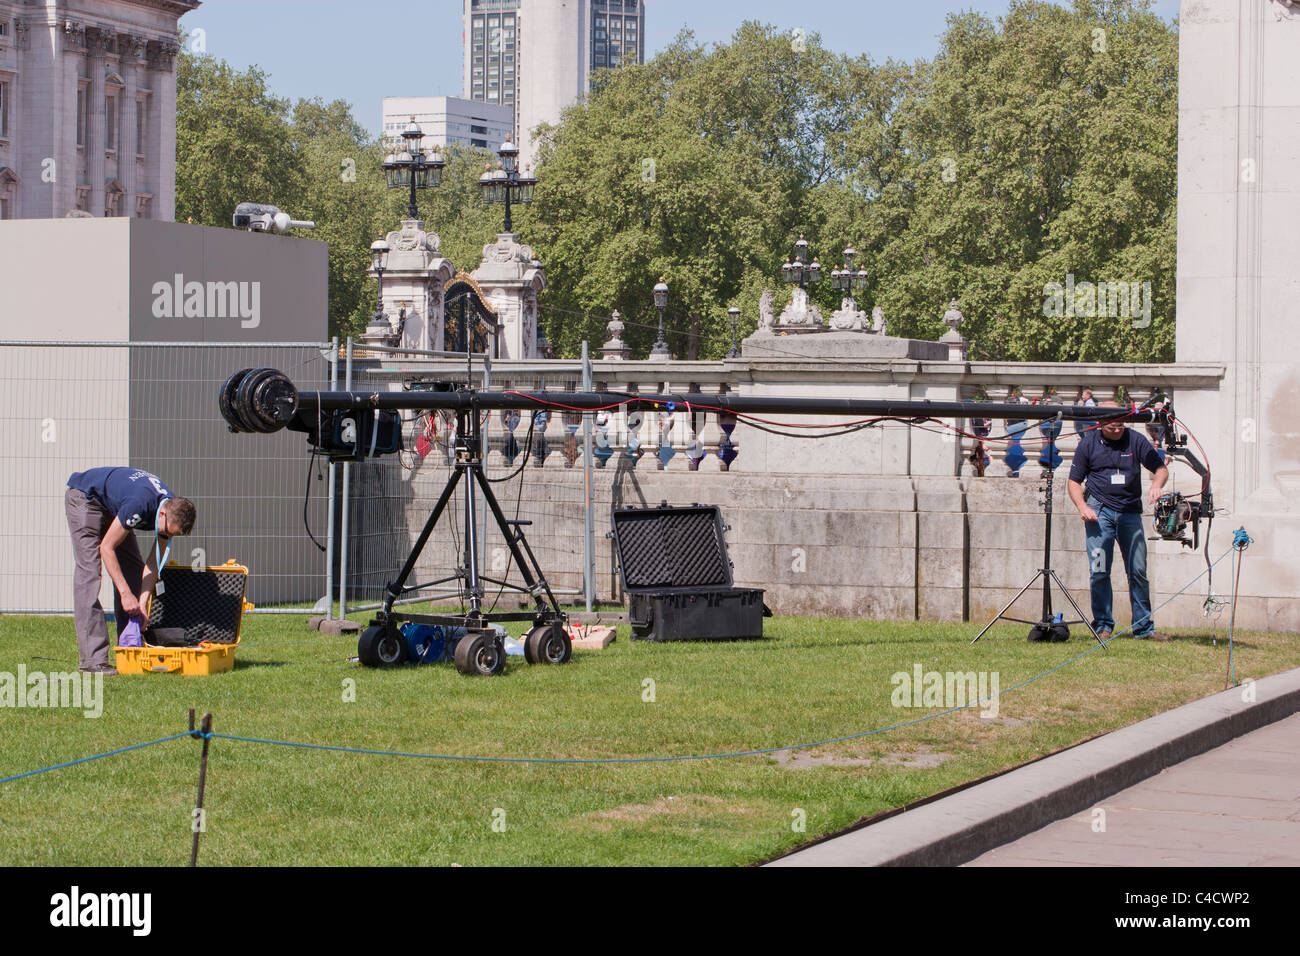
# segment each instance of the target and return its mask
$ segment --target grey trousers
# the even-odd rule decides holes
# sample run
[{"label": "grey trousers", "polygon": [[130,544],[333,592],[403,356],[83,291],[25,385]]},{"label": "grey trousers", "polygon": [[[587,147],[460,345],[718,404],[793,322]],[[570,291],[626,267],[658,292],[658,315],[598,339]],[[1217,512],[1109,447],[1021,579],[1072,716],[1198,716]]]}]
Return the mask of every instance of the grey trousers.
[{"label": "grey trousers", "polygon": [[[65,510],[72,542],[74,559],[74,611],[81,669],[110,667],[108,631],[99,596],[101,584],[102,566],[99,547],[114,518],[100,503],[76,489],[69,488],[65,495]],[[129,532],[115,552],[125,578],[134,594],[140,591],[144,565],[133,533]],[[128,622],[114,586],[115,621],[119,635]]]}]

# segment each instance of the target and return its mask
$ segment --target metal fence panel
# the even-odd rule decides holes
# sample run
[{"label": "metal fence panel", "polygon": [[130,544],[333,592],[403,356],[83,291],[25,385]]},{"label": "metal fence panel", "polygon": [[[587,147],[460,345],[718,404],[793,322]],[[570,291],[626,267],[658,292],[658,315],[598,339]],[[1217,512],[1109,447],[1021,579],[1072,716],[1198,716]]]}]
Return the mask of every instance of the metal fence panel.
[{"label": "metal fence panel", "polygon": [[[327,384],[328,362],[318,344],[286,344],[0,343],[0,392],[4,397],[0,434],[5,450],[0,466],[0,611],[71,613],[72,561],[62,499],[71,473],[108,464],[131,465],[157,474],[175,493],[194,499],[198,515],[193,534],[177,540],[171,558],[184,564],[217,564],[231,559],[250,568],[248,599],[258,605],[311,607],[324,593],[325,558],[304,532],[304,493],[308,464],[301,434],[283,433],[251,439],[229,433],[216,407],[220,384],[236,369],[261,366],[279,367],[302,383]],[[307,517],[319,541],[325,543],[328,486],[313,467]],[[112,589],[105,574],[101,600],[111,607]],[[137,535],[142,554],[152,545],[152,535]]]}]

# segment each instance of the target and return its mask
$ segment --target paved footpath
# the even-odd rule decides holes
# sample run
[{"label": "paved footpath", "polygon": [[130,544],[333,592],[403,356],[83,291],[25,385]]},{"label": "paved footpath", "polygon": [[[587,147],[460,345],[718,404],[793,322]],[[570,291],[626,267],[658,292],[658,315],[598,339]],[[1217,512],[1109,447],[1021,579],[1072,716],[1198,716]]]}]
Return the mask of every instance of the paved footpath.
[{"label": "paved footpath", "polygon": [[767,865],[778,866],[1131,865],[1300,865],[1300,668],[1196,701],[884,819],[802,849]]},{"label": "paved footpath", "polygon": [[1096,806],[984,854],[966,866],[1300,866],[1300,714],[1296,715],[1258,730],[1167,769],[1141,783],[1100,801]]}]

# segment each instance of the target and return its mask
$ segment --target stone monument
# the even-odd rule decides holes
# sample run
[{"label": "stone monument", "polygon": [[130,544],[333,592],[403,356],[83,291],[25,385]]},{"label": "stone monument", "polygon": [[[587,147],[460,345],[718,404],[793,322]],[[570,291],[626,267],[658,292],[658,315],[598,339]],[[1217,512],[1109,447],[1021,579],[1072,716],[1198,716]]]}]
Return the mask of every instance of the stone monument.
[{"label": "stone monument", "polygon": [[544,269],[529,246],[520,244],[513,233],[501,233],[495,241],[484,246],[482,264],[470,274],[484,290],[487,304],[496,314],[500,323],[498,345],[500,359],[527,359],[539,357],[537,314],[537,296],[546,286]]},{"label": "stone monument", "polygon": [[[386,240],[389,246],[388,263],[383,276],[382,312],[387,318],[387,331],[382,325],[369,327],[362,339],[372,344],[389,344],[403,348],[425,350],[444,349],[443,290],[455,273],[452,263],[439,255],[440,239],[437,234],[425,231],[422,220],[403,220],[400,229],[387,233]],[[368,274],[378,276],[372,268]]]}]

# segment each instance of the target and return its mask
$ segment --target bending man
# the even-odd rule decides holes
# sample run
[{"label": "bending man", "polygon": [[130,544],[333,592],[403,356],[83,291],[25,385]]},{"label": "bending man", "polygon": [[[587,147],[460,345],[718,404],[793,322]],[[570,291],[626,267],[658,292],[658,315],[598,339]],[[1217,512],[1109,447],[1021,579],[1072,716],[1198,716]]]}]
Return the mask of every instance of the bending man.
[{"label": "bending man", "polygon": [[[132,616],[138,615],[147,626],[146,604],[157,583],[160,564],[171,537],[190,533],[196,518],[195,506],[188,499],[177,497],[153,474],[128,467],[100,467],[71,475],[65,497],[65,507],[74,553],[74,610],[80,657],[80,671],[113,674],[117,672],[110,662],[107,627],[99,597],[102,564],[114,583],[116,631],[120,636]],[[147,564],[142,560],[132,531],[156,531],[155,546]]]}]

